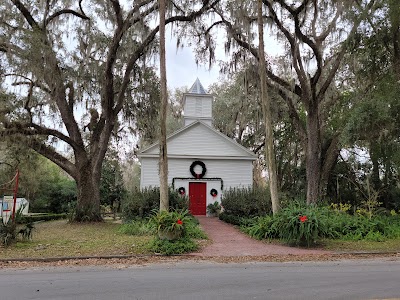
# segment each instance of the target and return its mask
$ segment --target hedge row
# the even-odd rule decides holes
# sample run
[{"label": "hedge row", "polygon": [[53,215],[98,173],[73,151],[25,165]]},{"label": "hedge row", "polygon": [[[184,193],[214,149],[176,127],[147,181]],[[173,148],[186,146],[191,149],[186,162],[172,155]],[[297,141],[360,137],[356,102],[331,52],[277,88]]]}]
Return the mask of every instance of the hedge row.
[{"label": "hedge row", "polygon": [[221,203],[224,209],[224,211],[227,215],[231,215],[239,217],[250,217],[261,216],[271,213],[271,207],[270,194],[268,189],[258,188],[249,188],[245,189],[235,188],[224,192],[223,197]]},{"label": "hedge row", "polygon": [[[124,200],[122,204],[122,217],[125,221],[129,221],[138,218],[142,218],[150,216],[155,211],[159,211],[160,193],[159,188],[146,188],[141,191],[136,191],[128,195]],[[183,197],[176,191],[169,189],[169,204],[170,208],[177,209],[188,209],[188,197]]]},{"label": "hedge row", "polygon": [[34,215],[22,216],[20,221],[19,222],[23,224],[36,222],[43,221],[49,221],[54,220],[65,219],[69,216],[65,213],[61,213],[63,214],[42,214]]}]

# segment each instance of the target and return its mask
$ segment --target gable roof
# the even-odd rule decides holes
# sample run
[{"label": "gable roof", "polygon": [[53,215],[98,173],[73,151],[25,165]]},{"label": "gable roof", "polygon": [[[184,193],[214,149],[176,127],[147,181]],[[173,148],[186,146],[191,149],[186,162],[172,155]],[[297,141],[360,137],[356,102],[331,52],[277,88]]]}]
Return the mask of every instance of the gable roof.
[{"label": "gable roof", "polygon": [[[258,157],[252,152],[210,126],[200,121],[196,121],[184,127],[167,137],[168,158],[199,158],[222,159],[239,159],[254,160]],[[159,153],[159,143],[155,143],[139,152],[138,157],[158,157]]]}]

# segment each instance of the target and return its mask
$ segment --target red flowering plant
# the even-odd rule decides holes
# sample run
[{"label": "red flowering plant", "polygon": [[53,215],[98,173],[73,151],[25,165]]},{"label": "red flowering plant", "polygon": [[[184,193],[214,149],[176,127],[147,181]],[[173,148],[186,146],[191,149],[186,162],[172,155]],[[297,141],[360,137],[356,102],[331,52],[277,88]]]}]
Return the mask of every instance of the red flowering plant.
[{"label": "red flowering plant", "polygon": [[299,216],[299,219],[301,223],[303,223],[307,221],[308,220],[306,215],[302,216]]},{"label": "red flowering plant", "polygon": [[164,239],[173,240],[178,239],[183,236],[185,227],[185,225],[188,221],[189,215],[188,217],[189,212],[186,210],[175,210],[170,212],[166,211],[157,212],[152,218],[152,220],[156,227],[159,238]]},{"label": "red flowering plant", "polygon": [[310,246],[316,243],[319,238],[324,236],[326,228],[325,222],[325,218],[321,215],[317,206],[308,205],[304,203],[295,202],[290,204],[284,208],[273,218],[277,220],[277,225],[279,237],[285,241],[290,245],[303,246]]}]

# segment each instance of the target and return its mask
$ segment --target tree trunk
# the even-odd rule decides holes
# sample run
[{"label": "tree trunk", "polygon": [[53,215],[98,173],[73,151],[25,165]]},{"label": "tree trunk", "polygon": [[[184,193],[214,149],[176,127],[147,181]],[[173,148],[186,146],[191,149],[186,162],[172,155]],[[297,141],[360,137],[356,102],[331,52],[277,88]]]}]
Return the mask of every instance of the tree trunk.
[{"label": "tree trunk", "polygon": [[307,204],[317,203],[319,196],[320,189],[321,167],[321,141],[319,121],[318,108],[316,107],[312,107],[308,110],[307,121],[307,130],[306,165],[307,189]]},{"label": "tree trunk", "polygon": [[265,55],[264,50],[263,27],[262,4],[262,0],[258,0],[258,24],[259,46],[259,69],[261,85],[261,99],[263,109],[266,133],[265,144],[265,151],[268,170],[269,180],[269,184],[273,214],[276,214],[279,210],[278,184],[274,145],[272,119],[270,105],[270,99],[267,91],[266,74]]},{"label": "tree trunk", "polygon": [[100,213],[100,172],[96,172],[91,166],[89,162],[87,162],[80,168],[78,176],[76,180],[78,193],[77,198],[77,204],[73,220],[77,222],[97,222],[103,220]]},{"label": "tree trunk", "polygon": [[375,191],[379,191],[381,186],[380,175],[379,164],[379,160],[378,162],[379,156],[378,151],[379,145],[376,141],[371,141],[370,146],[370,157],[372,164],[372,173],[371,175],[372,187]]},{"label": "tree trunk", "polygon": [[160,70],[161,92],[160,126],[160,140],[159,144],[160,146],[159,161],[160,183],[160,211],[169,209],[168,188],[168,160],[167,155],[166,132],[166,127],[167,95],[166,70],[166,61],[165,38],[165,26],[166,0],[159,0],[160,8],[159,6],[160,24],[159,30],[160,34]]},{"label": "tree trunk", "polygon": [[339,136],[338,134],[332,138],[329,143],[329,145],[324,153],[323,158],[321,173],[320,188],[320,196],[324,198],[327,194],[327,188],[328,182],[330,175],[336,164],[338,156],[340,151],[339,146]]},{"label": "tree trunk", "polygon": [[395,75],[397,80],[400,80],[400,7],[398,1],[399,0],[390,0],[389,3],[389,13],[391,25],[391,29],[393,44],[393,67]]}]

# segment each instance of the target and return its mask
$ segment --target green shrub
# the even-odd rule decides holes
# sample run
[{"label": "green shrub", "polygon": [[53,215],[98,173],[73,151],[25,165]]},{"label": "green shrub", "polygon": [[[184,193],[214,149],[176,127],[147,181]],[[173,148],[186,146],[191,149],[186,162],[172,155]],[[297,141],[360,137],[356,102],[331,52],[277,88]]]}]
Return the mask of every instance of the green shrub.
[{"label": "green shrub", "polygon": [[77,190],[75,181],[65,177],[59,175],[58,172],[57,175],[51,176],[49,180],[43,181],[40,186],[39,191],[34,200],[30,205],[30,212],[41,213],[56,213],[54,214],[64,213],[68,212],[69,204],[72,202],[76,202],[77,198]]},{"label": "green shrub", "polygon": [[190,217],[190,221],[186,224],[184,233],[184,237],[195,239],[208,239],[207,235],[204,232],[199,226],[197,219],[193,218],[195,217]]},{"label": "green shrub", "polygon": [[215,203],[210,203],[207,207],[207,213],[214,215],[218,215],[219,214],[221,210],[221,206],[218,201],[213,202]]},{"label": "green shrub", "polygon": [[[241,230],[256,239],[273,238],[278,238],[283,240],[292,245],[305,245],[309,246],[322,238],[353,240],[355,241],[360,240],[381,241],[400,237],[400,216],[396,215],[390,216],[380,215],[376,215],[370,218],[366,216],[355,215],[351,215],[344,211],[336,209],[331,206],[307,205],[303,202],[299,201],[293,201],[286,204],[279,213],[273,216],[267,216],[255,218],[251,220],[229,215],[225,213],[221,214],[220,218],[229,222],[241,226]],[[301,220],[300,217],[306,217]]]},{"label": "green shrub", "polygon": [[10,245],[14,242],[16,241],[17,234],[16,229],[16,224],[10,219],[7,224],[3,224],[3,220],[0,220],[0,245],[6,247]]},{"label": "green shrub", "polygon": [[233,225],[242,226],[248,226],[253,224],[253,218],[244,217],[240,217],[235,215],[229,214],[228,213],[224,211],[219,215],[219,219],[225,222]]},{"label": "green shrub", "polygon": [[386,240],[387,239],[382,233],[378,232],[370,231],[372,232],[369,232],[365,235],[364,240],[379,242],[382,242]]},{"label": "green shrub", "polygon": [[196,251],[199,247],[197,243],[192,240],[192,239],[187,237],[183,237],[183,238],[171,241],[167,240],[162,240],[156,237],[149,245],[149,250],[153,252],[165,255],[169,255],[180,254]]},{"label": "green shrub", "polygon": [[341,226],[340,231],[339,237],[346,240],[361,240],[382,241],[387,239],[391,239],[400,237],[400,226],[398,218],[394,217],[378,216],[373,217],[370,219],[364,216],[351,216],[346,218],[347,222],[343,222],[338,226]]},{"label": "green shrub", "polygon": [[32,223],[26,223],[28,224],[24,224],[24,226],[18,230],[17,235],[20,235],[22,239],[22,240],[27,241],[32,239],[32,233],[35,228],[34,224]]},{"label": "green shrub", "polygon": [[328,209],[325,207],[320,207],[313,205],[306,205],[304,202],[294,201],[279,211],[279,213],[274,216],[274,221],[279,238],[291,245],[296,245],[309,246],[315,243],[317,243],[320,238],[328,236],[332,234],[327,221],[327,217]]},{"label": "green shrub", "polygon": [[187,210],[182,210],[178,211],[174,211],[168,212],[164,211],[160,212],[153,216],[150,222],[154,223],[153,228],[156,228],[157,235],[153,241],[151,242],[149,247],[151,251],[162,254],[167,255],[180,254],[194,251],[198,249],[198,244],[192,239],[206,239],[207,237],[199,227],[198,220],[189,215]]},{"label": "green shrub", "polygon": [[152,216],[151,221],[156,229],[159,237],[165,236],[165,238],[170,239],[177,239],[183,236],[185,231],[186,226],[191,222],[188,210],[175,210],[171,211],[164,211],[158,212]]},{"label": "green shrub", "polygon": [[32,223],[42,221],[49,221],[54,220],[65,219],[67,218],[67,214],[65,213],[61,213],[63,214],[48,214],[28,215],[23,215],[18,223]]},{"label": "green shrub", "polygon": [[259,240],[264,239],[270,239],[278,237],[278,232],[277,223],[276,223],[274,218],[268,215],[269,216],[255,218],[253,223],[252,224],[244,225],[241,226],[241,230],[246,233],[250,235],[252,237]]},{"label": "green shrub", "polygon": [[236,188],[225,191],[221,203],[225,212],[229,215],[233,215],[241,217],[246,217],[263,216],[271,212],[271,207],[270,194],[268,190],[254,187],[255,188],[240,189],[242,188]]},{"label": "green shrub", "polygon": [[133,220],[128,223],[124,224],[121,225],[118,231],[124,234],[138,236],[151,235],[155,234],[155,228],[151,222],[150,223],[148,219],[135,219],[137,220]]},{"label": "green shrub", "polygon": [[35,227],[32,221],[26,218],[29,216],[25,216],[21,213],[26,206],[22,206],[15,212],[15,219],[10,218],[6,224],[3,223],[3,220],[0,220],[0,245],[8,246],[17,240],[17,236],[20,235],[23,240],[28,240],[32,238],[32,232]]},{"label": "green shrub", "polygon": [[400,216],[398,215],[396,216],[390,216],[386,218],[387,222],[387,226],[385,228],[385,234],[388,238],[397,239],[395,238],[400,238]]},{"label": "green shrub", "polygon": [[[122,218],[126,221],[133,220],[139,217],[140,218],[150,217],[153,213],[155,211],[159,210],[160,195],[159,188],[146,188],[140,191],[138,190],[134,192],[127,195],[122,204]],[[177,209],[188,209],[188,200],[186,197],[182,197],[178,192],[170,189],[169,192],[169,200],[170,208]]]}]

